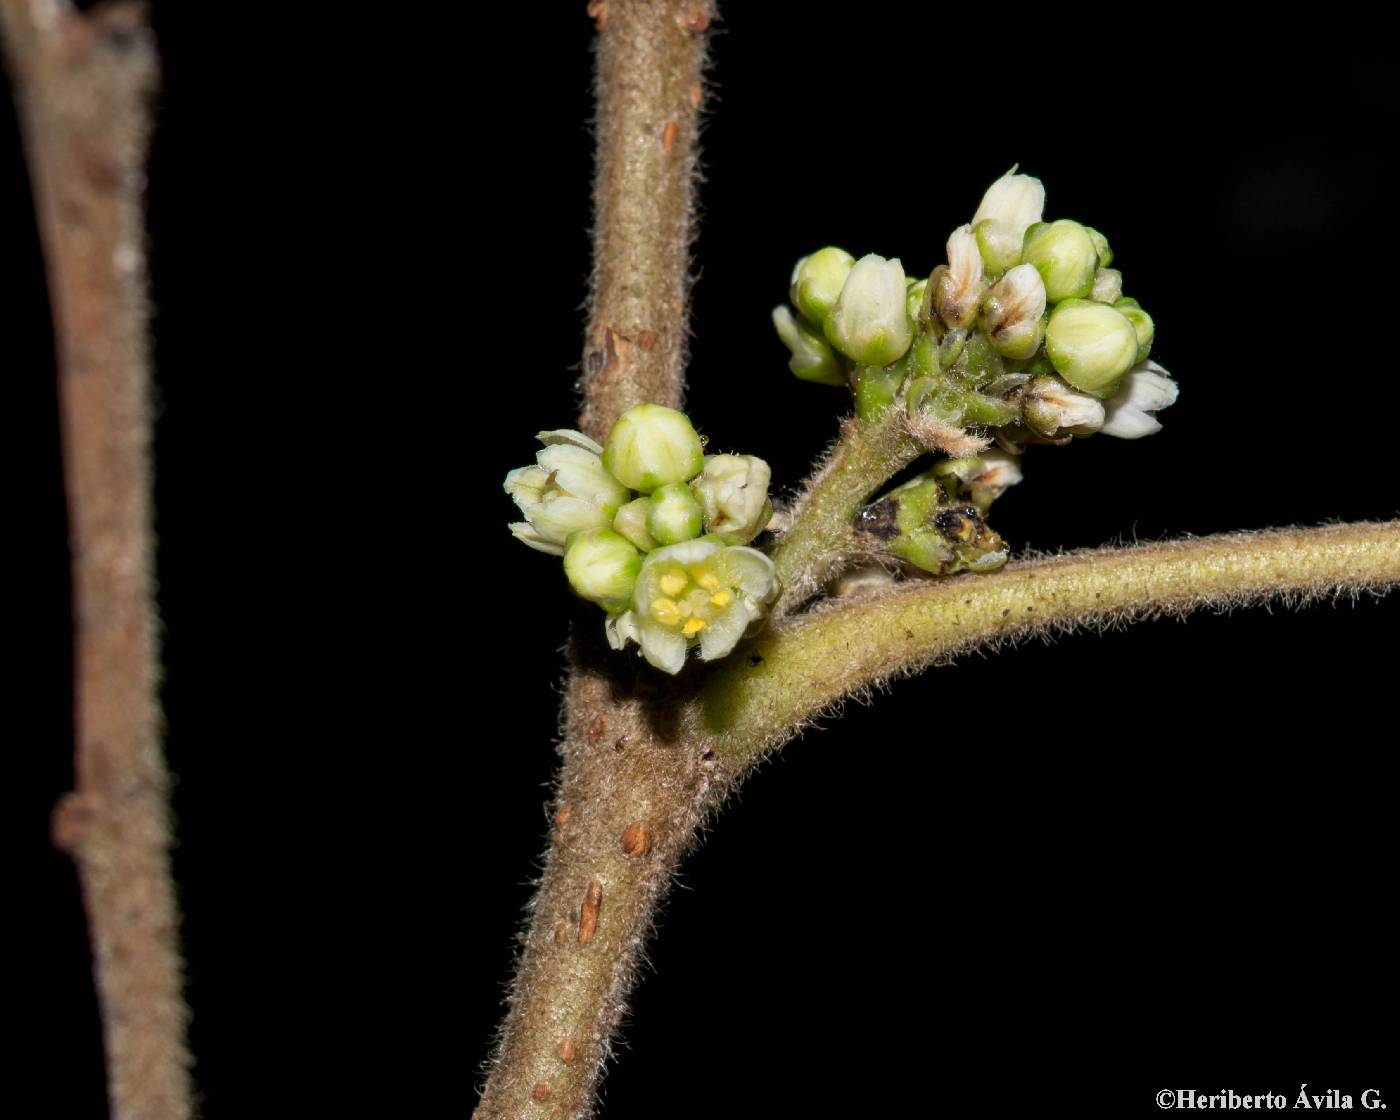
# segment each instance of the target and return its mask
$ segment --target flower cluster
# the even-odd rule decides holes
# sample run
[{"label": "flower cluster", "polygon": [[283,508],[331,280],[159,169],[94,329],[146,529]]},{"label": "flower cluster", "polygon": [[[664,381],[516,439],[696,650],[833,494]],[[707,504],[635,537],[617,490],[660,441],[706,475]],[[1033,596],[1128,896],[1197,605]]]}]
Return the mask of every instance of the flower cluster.
[{"label": "flower cluster", "polygon": [[1098,432],[1130,440],[1155,433],[1161,426],[1153,414],[1176,400],[1176,383],[1149,357],[1155,324],[1135,299],[1123,296],[1123,281],[1106,238],[1094,228],[1070,220],[1042,221],[1045,193],[1040,181],[1012,170],[990,187],[970,223],[954,229],[946,244],[947,260],[924,279],[907,278],[900,261],[869,255],[857,260],[841,249],[826,247],[797,263],[791,282],[791,308],[779,307],[772,313],[777,332],[792,354],[789,367],[798,378],[852,388],[859,417],[871,421],[894,404],[945,425],[994,432],[1001,446],[1018,454],[1027,443],[1061,443]]},{"label": "flower cluster", "polygon": [[671,674],[679,672],[690,648],[698,648],[702,661],[726,656],[755,621],[760,620],[779,590],[772,562],[749,545],[771,518],[768,464],[753,456],[705,454],[699,435],[683,412],[647,403],[623,413],[602,445],[572,430],[541,432],[536,464],[509,472],[503,485],[526,519],[509,526],[517,538],[536,550],[562,557],[566,577],[575,593],[607,611],[606,634],[615,649],[635,641],[647,662]]}]

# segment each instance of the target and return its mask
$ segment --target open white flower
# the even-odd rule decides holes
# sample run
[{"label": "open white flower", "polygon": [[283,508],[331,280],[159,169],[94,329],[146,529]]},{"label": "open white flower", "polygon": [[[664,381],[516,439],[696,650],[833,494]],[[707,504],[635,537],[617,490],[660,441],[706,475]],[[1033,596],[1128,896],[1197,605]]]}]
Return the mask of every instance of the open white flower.
[{"label": "open white flower", "polygon": [[619,507],[629,499],[631,493],[602,466],[600,445],[582,434],[571,430],[540,432],[537,437],[546,446],[537,456],[536,465],[513,470],[505,477],[504,488],[527,519],[510,525],[511,532],[530,548],[562,557],[566,540],[573,532],[609,526]]},{"label": "open white flower", "polygon": [[1120,392],[1106,403],[1106,420],[1100,430],[1104,434],[1126,439],[1135,439],[1154,434],[1163,427],[1153,414],[1173,404],[1178,396],[1178,385],[1157,362],[1149,360],[1135,366],[1126,374]]},{"label": "open white flower", "polygon": [[645,557],[634,589],[630,609],[610,617],[605,627],[610,645],[620,649],[630,640],[639,642],[641,655],[653,666],[673,675],[683,667],[688,649],[698,645],[701,660],[716,660],[730,653],[752,623],[763,616],[779,589],[771,560],[752,548],[724,545],[715,540],[703,538],[656,550]]}]

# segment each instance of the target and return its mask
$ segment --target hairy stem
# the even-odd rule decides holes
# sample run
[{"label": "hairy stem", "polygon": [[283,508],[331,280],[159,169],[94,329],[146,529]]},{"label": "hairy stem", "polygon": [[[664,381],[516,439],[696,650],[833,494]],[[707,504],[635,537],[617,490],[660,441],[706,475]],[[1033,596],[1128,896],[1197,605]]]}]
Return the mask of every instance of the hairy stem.
[{"label": "hairy stem", "polygon": [[1044,631],[1263,602],[1272,598],[1387,589],[1400,582],[1400,521],[1226,535],[1118,549],[1094,550],[1012,564],[1001,572],[906,583],[884,594],[820,610],[781,625],[723,666],[703,690],[704,723],[715,738],[715,750],[733,766],[742,766],[844,697],[975,648]]},{"label": "hairy stem", "polygon": [[[658,679],[634,659],[612,657],[579,639],[567,697],[555,833],[525,939],[495,1060],[475,1116],[479,1118],[577,1118],[591,1114],[596,1088],[656,907],[701,818],[726,782],[718,760],[683,733],[675,718],[691,685]],[[706,31],[714,11],[708,0],[593,0],[588,9],[599,29],[597,60],[598,137],[593,308],[585,342],[582,429],[601,441],[620,413],[639,402],[682,403],[697,134]]]},{"label": "hairy stem", "polygon": [[867,424],[851,419],[844,423],[841,436],[793,509],[791,525],[770,554],[783,589],[772,613],[776,620],[798,606],[861,551],[853,531],[853,520],[872,495],[894,475],[922,454],[925,446],[908,432],[901,410],[889,409],[879,421]]},{"label": "hairy stem", "polygon": [[15,80],[54,312],[73,569],[75,636],[76,791],[63,798],[54,815],[54,840],[73,855],[82,884],[104,1030],[111,1111],[116,1120],[175,1120],[191,1112],[175,906],[169,872],[168,779],[160,747],[151,549],[149,372],[142,208],[151,97],[157,60],[142,8],[110,4],[84,17],[63,0],[6,0],[0,7],[8,66]]},{"label": "hairy stem", "polygon": [[698,0],[596,0],[589,8],[599,27],[597,54],[597,134],[593,298],[584,358],[582,430],[601,441],[621,412],[642,401],[679,406],[683,397],[689,279],[689,250],[693,232],[698,110],[701,103],[706,30],[712,17],[712,4]]}]

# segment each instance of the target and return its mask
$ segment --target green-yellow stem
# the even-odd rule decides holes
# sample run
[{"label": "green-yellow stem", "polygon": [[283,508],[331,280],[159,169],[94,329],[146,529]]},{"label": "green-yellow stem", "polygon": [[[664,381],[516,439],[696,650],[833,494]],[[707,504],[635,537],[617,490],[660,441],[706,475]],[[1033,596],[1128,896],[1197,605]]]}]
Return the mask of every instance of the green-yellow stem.
[{"label": "green-yellow stem", "polygon": [[770,554],[783,589],[772,614],[776,619],[802,603],[861,550],[854,541],[853,518],[881,486],[921,454],[925,447],[907,431],[901,410],[891,409],[875,424],[849,420],[828,459],[794,507],[791,526]]},{"label": "green-yellow stem", "polygon": [[885,594],[819,610],[783,623],[728,662],[704,688],[702,719],[721,757],[732,766],[743,764],[789,736],[842,697],[981,645],[1081,624],[1255,603],[1279,596],[1305,596],[1388,587],[1400,582],[1400,521],[1223,535],[1112,550],[1094,550],[1013,564],[996,573],[906,583]]}]

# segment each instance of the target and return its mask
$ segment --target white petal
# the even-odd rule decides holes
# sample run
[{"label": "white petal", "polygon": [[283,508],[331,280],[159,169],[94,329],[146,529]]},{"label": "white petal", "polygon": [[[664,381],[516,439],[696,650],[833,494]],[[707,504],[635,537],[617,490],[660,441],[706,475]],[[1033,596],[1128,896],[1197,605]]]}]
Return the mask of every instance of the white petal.
[{"label": "white petal", "polygon": [[719,659],[729,654],[743,636],[751,620],[750,616],[740,600],[736,600],[731,606],[718,613],[700,635],[700,658],[707,661]]},{"label": "white petal", "polygon": [[644,621],[640,627],[638,637],[643,657],[656,668],[673,675],[679,672],[685,661],[687,643],[679,633],[662,626]]},{"label": "white petal", "polygon": [[766,555],[752,548],[739,546],[727,548],[723,558],[725,575],[730,583],[744,591],[747,596],[758,602],[765,602],[777,592],[777,581],[773,563]]},{"label": "white petal", "polygon": [[558,445],[571,445],[601,455],[603,451],[603,447],[582,433],[574,430],[562,429],[538,432],[536,438],[547,446]]},{"label": "white petal", "polygon": [[605,622],[605,633],[610,647],[616,650],[620,650],[624,648],[628,641],[639,641],[639,632],[634,611],[628,610],[617,614],[609,615]]},{"label": "white petal", "polygon": [[983,470],[975,477],[982,485],[998,487],[1004,489],[1023,481],[1023,474],[1020,464],[1020,458],[1000,450],[993,450],[982,453],[980,457],[983,463]]},{"label": "white petal", "polygon": [[1166,371],[1154,362],[1146,361],[1132,368],[1125,377],[1125,385],[1115,397],[1113,403],[1121,400],[1134,407],[1149,412],[1153,412],[1170,406],[1177,400],[1179,388],[1176,382],[1166,375]]},{"label": "white petal", "polygon": [[1107,419],[1099,431],[1103,434],[1125,439],[1137,439],[1154,434],[1162,429],[1162,425],[1151,415],[1125,402],[1121,404],[1113,404],[1107,411]]},{"label": "white petal", "polygon": [[583,499],[559,496],[531,506],[524,511],[530,523],[544,537],[562,544],[570,534],[587,529],[611,527],[612,516],[607,510]]},{"label": "white petal", "polygon": [[564,553],[563,546],[542,535],[532,526],[527,522],[517,522],[509,525],[512,534],[520,541],[533,549],[548,554],[562,557]]},{"label": "white petal", "polygon": [[1041,220],[1045,198],[1044,188],[1040,180],[1024,175],[1018,175],[1015,167],[994,182],[985,194],[971,223],[974,227],[983,220],[994,219],[1009,224],[1021,237],[1029,226]]},{"label": "white petal", "polygon": [[553,484],[568,495],[585,499],[600,505],[610,505],[615,509],[630,498],[630,491],[610,475],[603,466],[598,454],[570,445],[558,444],[546,448],[537,455],[539,466],[553,475]]},{"label": "white petal", "polygon": [[542,497],[549,473],[536,465],[514,469],[508,473],[503,484],[505,492],[513,499],[524,513],[527,506],[539,502]]}]

